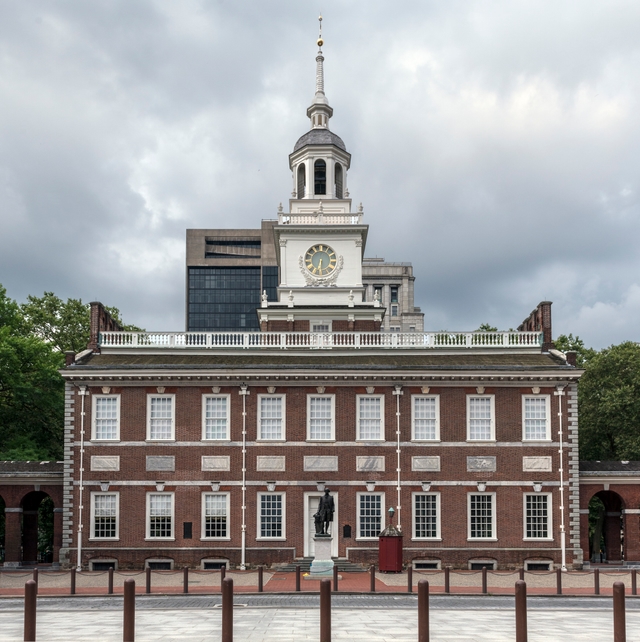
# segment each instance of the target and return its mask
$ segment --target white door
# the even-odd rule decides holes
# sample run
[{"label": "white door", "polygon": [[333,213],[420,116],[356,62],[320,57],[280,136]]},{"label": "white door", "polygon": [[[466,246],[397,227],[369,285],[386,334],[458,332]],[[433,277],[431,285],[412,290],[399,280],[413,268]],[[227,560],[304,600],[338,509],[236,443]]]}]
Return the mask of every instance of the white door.
[{"label": "white door", "polygon": [[[313,557],[315,554],[315,543],[314,539],[315,531],[314,516],[318,509],[319,501],[323,493],[319,492],[314,492],[310,493],[305,493],[305,509],[304,514],[306,518],[304,525],[304,534],[305,538],[304,545],[304,557]],[[329,531],[332,536],[332,548],[331,553],[332,557],[338,557],[338,539],[337,534],[338,514],[338,498],[337,493],[332,493],[334,500],[335,508],[333,520],[329,525]]]}]

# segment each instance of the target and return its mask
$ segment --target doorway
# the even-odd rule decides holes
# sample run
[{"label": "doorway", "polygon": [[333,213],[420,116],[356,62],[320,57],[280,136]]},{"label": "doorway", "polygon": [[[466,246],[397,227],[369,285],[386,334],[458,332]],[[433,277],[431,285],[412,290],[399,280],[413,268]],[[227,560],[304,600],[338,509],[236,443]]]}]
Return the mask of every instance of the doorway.
[{"label": "doorway", "polygon": [[[314,557],[315,553],[315,544],[314,537],[315,533],[314,514],[317,512],[320,498],[323,496],[324,492],[309,492],[304,494],[304,518],[304,557]],[[334,500],[335,508],[333,519],[329,529],[332,536],[331,553],[332,557],[338,557],[338,542],[339,530],[337,526],[338,522],[338,493],[331,493]]]}]

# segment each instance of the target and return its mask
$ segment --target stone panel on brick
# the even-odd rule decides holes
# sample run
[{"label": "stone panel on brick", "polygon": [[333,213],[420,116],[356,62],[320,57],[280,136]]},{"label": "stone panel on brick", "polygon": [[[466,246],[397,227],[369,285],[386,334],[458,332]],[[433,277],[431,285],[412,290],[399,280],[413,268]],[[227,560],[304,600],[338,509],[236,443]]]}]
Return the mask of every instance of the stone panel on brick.
[{"label": "stone panel on brick", "polygon": [[467,459],[467,472],[496,472],[496,456],[485,456],[481,457],[475,456],[469,456]]},{"label": "stone panel on brick", "polygon": [[201,465],[202,471],[230,471],[230,456],[202,456],[202,461]]},{"label": "stone panel on brick", "polygon": [[120,456],[114,455],[107,456],[93,455],[91,458],[91,471],[120,471]]},{"label": "stone panel on brick", "polygon": [[278,471],[282,472],[286,470],[286,463],[285,456],[273,456],[259,455],[256,459],[256,470],[261,471]]},{"label": "stone panel on brick", "polygon": [[338,471],[338,456],[304,456],[304,471]]},{"label": "stone panel on brick", "polygon": [[359,472],[385,472],[385,456],[358,456],[356,459],[356,470]]},{"label": "stone panel on brick", "polygon": [[552,472],[552,456],[523,456],[523,472]]},{"label": "stone panel on brick", "polygon": [[440,472],[440,456],[414,456],[412,459],[412,471],[419,472]]},{"label": "stone panel on brick", "polygon": [[175,471],[175,456],[146,456],[146,471]]}]

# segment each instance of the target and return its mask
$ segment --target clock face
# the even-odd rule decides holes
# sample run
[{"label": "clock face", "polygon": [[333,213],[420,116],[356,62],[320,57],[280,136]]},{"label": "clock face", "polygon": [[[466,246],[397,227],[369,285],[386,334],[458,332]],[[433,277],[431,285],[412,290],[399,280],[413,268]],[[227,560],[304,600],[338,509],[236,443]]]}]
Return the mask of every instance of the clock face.
[{"label": "clock face", "polygon": [[304,261],[307,270],[312,274],[316,276],[326,276],[332,273],[336,268],[337,262],[337,258],[333,249],[326,245],[322,244],[317,244],[312,247],[306,252]]}]

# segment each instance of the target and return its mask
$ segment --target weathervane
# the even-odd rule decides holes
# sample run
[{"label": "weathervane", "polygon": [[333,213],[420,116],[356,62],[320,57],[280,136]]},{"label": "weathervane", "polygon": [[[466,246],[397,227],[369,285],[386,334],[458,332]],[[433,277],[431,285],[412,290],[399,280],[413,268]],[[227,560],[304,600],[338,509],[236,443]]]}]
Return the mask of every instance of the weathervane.
[{"label": "weathervane", "polygon": [[317,41],[320,51],[323,44],[322,31],[322,15],[320,15],[318,19],[319,21],[319,36]]}]

